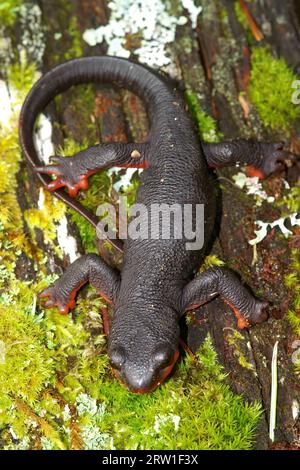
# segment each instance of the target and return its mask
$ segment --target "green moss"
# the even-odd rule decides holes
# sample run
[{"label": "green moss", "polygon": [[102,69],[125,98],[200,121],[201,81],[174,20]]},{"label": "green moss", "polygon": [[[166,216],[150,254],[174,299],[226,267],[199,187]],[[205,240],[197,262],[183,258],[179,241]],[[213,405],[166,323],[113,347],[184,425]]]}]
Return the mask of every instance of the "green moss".
[{"label": "green moss", "polygon": [[112,382],[104,375],[97,394],[98,401],[92,400],[85,393],[77,398],[77,409],[80,425],[83,430],[85,443],[88,448],[97,448],[140,449],[250,449],[261,411],[258,404],[249,405],[244,403],[242,398],[233,394],[225,383],[222,368],[218,363],[210,338],[207,338],[194,361],[189,358],[181,363],[175,376],[153,393],[148,395],[132,395],[116,382]]},{"label": "green moss", "polygon": [[71,39],[71,45],[67,52],[65,54],[65,60],[73,59],[73,58],[77,57],[81,57],[83,54],[82,41],[82,37],[81,33],[78,28],[76,16],[71,16],[67,31]]},{"label": "green moss", "polygon": [[293,294],[293,302],[292,307],[288,312],[288,318],[296,333],[300,337],[300,314],[299,316],[300,308],[300,279],[299,275],[300,271],[300,257],[299,250],[295,248],[291,253],[291,264],[290,262],[291,272],[285,276],[285,285]]},{"label": "green moss", "polygon": [[278,201],[278,204],[281,208],[282,206],[286,207],[286,211],[285,212],[287,216],[291,213],[298,213],[300,205],[300,184],[296,184],[296,185],[286,191],[286,193],[282,199]]},{"label": "green moss", "polygon": [[25,313],[22,309],[21,305],[3,304],[0,307],[0,337],[4,343],[5,358],[4,363],[0,365],[0,386],[2,399],[9,400],[9,397],[19,397],[30,403],[34,402],[45,383],[52,377],[53,362],[49,356],[49,352],[41,340],[42,334],[40,325],[36,323],[34,317]]},{"label": "green moss", "polygon": [[2,25],[3,26],[12,26],[14,23],[16,19],[18,11],[22,3],[22,0],[5,0],[0,3],[0,29]]},{"label": "green moss", "polygon": [[253,43],[253,37],[249,24],[247,17],[240,4],[239,0],[236,0],[234,3],[235,14],[238,20],[244,29],[246,33],[249,44]]},{"label": "green moss", "polygon": [[[32,208],[24,211],[24,218],[28,226],[31,231],[32,237],[35,241],[36,237],[35,232],[36,227],[42,231],[44,240],[45,243],[51,245],[58,255],[62,255],[54,240],[56,240],[57,231],[55,223],[58,223],[66,212],[66,208],[63,203],[55,198],[47,191],[41,188],[39,193],[43,196],[44,201],[40,208]],[[49,223],[50,220],[53,223]]]},{"label": "green moss", "polygon": [[37,72],[36,67],[34,63],[28,64],[26,61],[22,60],[19,62],[15,63],[8,66],[7,71],[7,76],[8,82],[10,86],[13,90],[18,92],[18,97],[21,103],[28,92],[37,78]]},{"label": "green moss", "polygon": [[217,125],[216,121],[202,110],[198,100],[197,95],[190,90],[185,91],[185,98],[187,102],[189,110],[197,125],[200,136],[204,141],[209,142],[218,142],[221,136],[217,129]]},{"label": "green moss", "polygon": [[199,270],[199,272],[201,272],[205,271],[211,267],[216,266],[223,266],[225,263],[215,255],[207,255],[204,260]]},{"label": "green moss", "polygon": [[252,65],[250,87],[249,91],[251,100],[257,109],[260,116],[265,126],[275,131],[290,135],[295,121],[300,115],[300,107],[292,104],[291,100],[292,94],[292,84],[297,78],[296,76],[283,59],[275,59],[267,48],[254,48],[252,54]]},{"label": "green moss", "polygon": [[252,371],[256,374],[254,365],[248,361],[245,354],[242,346],[245,341],[245,337],[240,333],[237,331],[229,331],[227,338],[229,345],[233,347],[235,357],[237,358],[240,365],[245,368]]}]

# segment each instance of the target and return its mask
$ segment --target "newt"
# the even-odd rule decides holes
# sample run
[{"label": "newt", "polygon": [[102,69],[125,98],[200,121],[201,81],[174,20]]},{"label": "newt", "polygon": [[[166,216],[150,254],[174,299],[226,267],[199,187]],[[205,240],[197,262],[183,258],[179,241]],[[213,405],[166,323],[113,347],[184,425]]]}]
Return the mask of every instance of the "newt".
[{"label": "newt", "polygon": [[[143,168],[135,201],[150,209],[151,204],[204,205],[204,240],[202,248],[190,251],[186,247],[187,237],[164,239],[160,237],[153,239],[126,239],[123,248],[124,254],[121,272],[114,270],[97,254],[86,254],[72,263],[58,280],[39,294],[46,307],[57,307],[64,315],[75,306],[76,293],[88,281],[111,305],[113,310],[108,337],[108,355],[114,374],[134,393],[150,392],[163,382],[173,369],[179,355],[179,319],[184,313],[205,303],[219,295],[230,305],[237,318],[239,328],[249,328],[266,320],[268,316],[268,302],[256,298],[231,270],[220,267],[213,267],[195,276],[203,260],[212,237],[216,215],[216,196],[209,168],[217,168],[238,163],[247,165],[263,178],[284,167],[286,161],[294,157],[280,144],[241,139],[219,143],[206,143],[200,141],[180,94],[165,77],[143,65],[126,59],[106,56],[94,56],[70,60],[55,67],[39,79],[27,96],[20,113],[19,132],[21,145],[25,156],[43,184],[57,197],[78,211],[96,227],[98,219],[87,211],[74,199],[78,191],[87,189],[89,175],[114,166]],[[74,85],[93,82],[116,84],[137,94],[145,104],[149,120],[149,135],[145,142],[120,143],[116,142],[95,145],[77,153],[70,158],[53,156],[49,165],[43,165],[34,144],[34,125],[39,114],[54,97]],[[122,247],[119,240],[111,240],[120,251]]]}]

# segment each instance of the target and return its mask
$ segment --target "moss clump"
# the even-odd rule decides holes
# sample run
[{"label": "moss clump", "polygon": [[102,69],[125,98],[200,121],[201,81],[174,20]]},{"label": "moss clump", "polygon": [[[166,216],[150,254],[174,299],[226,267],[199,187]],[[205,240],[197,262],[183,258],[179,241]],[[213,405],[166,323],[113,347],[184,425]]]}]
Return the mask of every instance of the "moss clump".
[{"label": "moss clump", "polygon": [[41,340],[42,333],[40,325],[36,322],[34,317],[21,310],[19,305],[2,305],[0,307],[0,336],[4,350],[4,361],[0,365],[0,388],[1,392],[0,407],[1,408],[1,399],[9,401],[9,397],[19,397],[30,403],[34,402],[44,385],[52,377],[53,362],[49,356],[49,352]]},{"label": "moss clump", "polygon": [[4,1],[0,3],[0,29],[2,25],[3,26],[12,26],[14,23],[16,19],[17,14],[22,3],[22,0],[4,0]]},{"label": "moss clump", "polygon": [[221,135],[218,133],[216,121],[202,110],[198,100],[197,95],[190,90],[185,91],[185,96],[188,106],[189,110],[197,125],[200,136],[204,141],[209,142],[219,142]]},{"label": "moss clump", "polygon": [[250,449],[261,412],[260,407],[257,403],[250,405],[244,403],[242,397],[234,395],[224,381],[225,376],[219,364],[211,340],[208,336],[194,360],[188,358],[180,364],[179,369],[174,377],[150,395],[133,395],[116,383],[103,382],[99,390],[100,411],[94,413],[94,419],[89,421],[89,426],[97,425],[102,436],[108,435],[106,445],[112,445],[118,449]]},{"label": "moss clump", "polygon": [[33,84],[36,80],[38,75],[35,64],[28,64],[25,60],[21,58],[21,61],[10,65],[7,70],[7,77],[10,88],[16,92],[17,92],[17,99],[19,100],[20,104],[30,90]]},{"label": "moss clump", "polygon": [[47,191],[42,188],[40,190],[40,200],[42,200],[39,208],[34,208],[24,211],[24,217],[31,231],[33,237],[35,240],[35,229],[37,228],[43,231],[44,242],[48,244],[52,244],[54,249],[59,253],[60,253],[57,247],[53,242],[56,238],[56,228],[55,223],[49,224],[49,220],[58,223],[61,219],[65,213],[66,209],[65,205],[60,201],[55,198]]},{"label": "moss clump", "polygon": [[[285,276],[285,286],[292,291],[294,296],[293,301],[291,308],[287,311],[287,317],[296,334],[300,339],[300,279],[299,275],[300,271],[300,257],[298,249],[293,249],[291,253],[291,272]],[[300,374],[300,360],[296,364],[296,371],[299,376]]]},{"label": "moss clump", "polygon": [[243,27],[248,33],[249,30],[249,24],[247,18],[247,17],[240,4],[239,0],[238,0],[234,2],[234,7],[236,16],[238,20]]},{"label": "moss clump", "polygon": [[252,102],[255,106],[265,126],[273,130],[289,135],[295,121],[300,115],[300,107],[292,104],[291,100],[292,94],[292,84],[297,78],[296,76],[283,59],[275,59],[267,48],[254,48],[252,54],[252,65],[250,87],[250,97]]},{"label": "moss clump", "polygon": [[234,351],[233,352],[238,361],[241,366],[242,367],[247,369],[253,371],[254,374],[256,374],[254,365],[248,361],[245,354],[243,350],[242,343],[243,342],[245,341],[245,337],[240,333],[237,331],[233,331],[235,332],[230,331],[227,338],[229,345],[233,347]]}]

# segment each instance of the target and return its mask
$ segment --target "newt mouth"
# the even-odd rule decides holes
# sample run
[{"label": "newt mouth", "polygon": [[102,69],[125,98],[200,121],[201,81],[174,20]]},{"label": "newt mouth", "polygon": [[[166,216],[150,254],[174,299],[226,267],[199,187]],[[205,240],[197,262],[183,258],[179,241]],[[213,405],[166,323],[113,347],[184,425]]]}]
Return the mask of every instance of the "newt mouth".
[{"label": "newt mouth", "polygon": [[179,351],[177,350],[174,354],[173,358],[170,364],[166,367],[162,369],[161,369],[155,382],[151,384],[150,385],[149,387],[141,388],[131,388],[124,380],[121,375],[119,371],[113,368],[112,367],[112,371],[115,377],[124,385],[128,388],[131,393],[140,394],[150,393],[163,383],[170,374],[174,367],[175,363],[176,363],[179,356]]}]

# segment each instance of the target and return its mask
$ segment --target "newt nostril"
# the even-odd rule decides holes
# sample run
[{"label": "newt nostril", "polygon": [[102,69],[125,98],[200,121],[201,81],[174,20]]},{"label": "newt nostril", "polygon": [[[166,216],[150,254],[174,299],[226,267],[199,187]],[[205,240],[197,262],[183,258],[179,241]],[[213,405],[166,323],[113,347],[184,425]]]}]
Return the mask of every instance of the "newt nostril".
[{"label": "newt nostril", "polygon": [[111,366],[115,369],[120,370],[122,367],[125,361],[125,351],[123,347],[114,347],[109,353],[109,358]]}]

